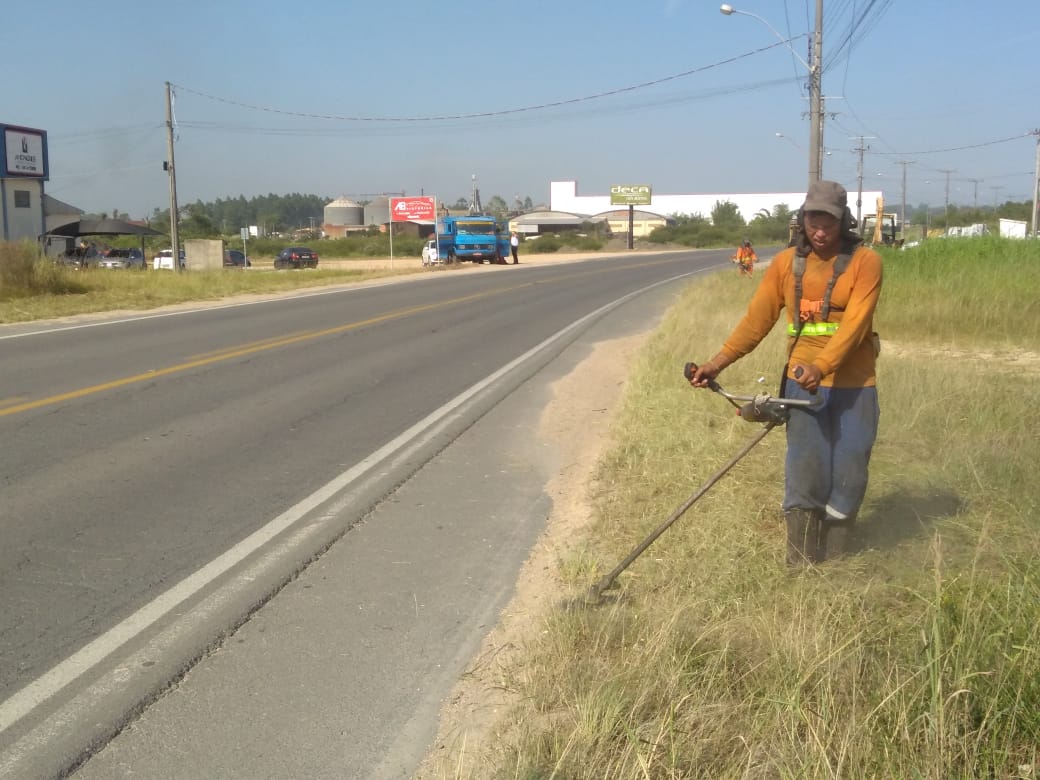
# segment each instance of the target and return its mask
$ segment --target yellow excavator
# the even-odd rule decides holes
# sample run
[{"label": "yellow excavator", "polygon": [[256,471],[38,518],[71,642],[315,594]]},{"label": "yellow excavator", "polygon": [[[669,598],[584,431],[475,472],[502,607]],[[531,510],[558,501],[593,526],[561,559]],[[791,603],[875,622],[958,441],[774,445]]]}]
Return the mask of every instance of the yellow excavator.
[{"label": "yellow excavator", "polygon": [[876,213],[864,215],[861,234],[869,245],[879,245],[901,247],[904,242],[904,238],[897,238],[896,221],[896,214],[884,212],[884,198],[878,197],[876,203]]}]

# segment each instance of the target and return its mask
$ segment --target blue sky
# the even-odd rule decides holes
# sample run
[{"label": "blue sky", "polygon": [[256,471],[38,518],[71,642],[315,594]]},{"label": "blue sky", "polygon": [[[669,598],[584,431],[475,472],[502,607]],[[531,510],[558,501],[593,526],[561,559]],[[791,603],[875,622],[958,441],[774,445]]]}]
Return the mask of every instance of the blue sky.
[{"label": "blue sky", "polygon": [[[332,196],[399,191],[451,200],[468,196],[474,174],[483,197],[547,199],[550,180],[577,179],[580,194],[600,194],[614,183],[647,183],[660,193],[802,191],[807,180],[808,108],[805,68],[767,25],[749,16],[719,14],[718,3],[707,0],[513,0],[417,2],[182,0],[177,3],[59,0],[18,14],[27,27],[12,25],[11,13],[0,30],[5,79],[0,122],[44,129],[49,133],[50,195],[89,211],[124,211],[138,218],[168,207],[164,83],[174,84],[178,202],[294,192]],[[904,169],[909,204],[946,202],[965,204],[1030,199],[1040,118],[1040,3],[1035,0],[824,0],[825,175],[856,189],[859,136],[869,148],[863,159],[864,189],[883,189],[890,206],[901,201]],[[807,61],[815,0],[749,0],[730,4],[762,17]]]}]

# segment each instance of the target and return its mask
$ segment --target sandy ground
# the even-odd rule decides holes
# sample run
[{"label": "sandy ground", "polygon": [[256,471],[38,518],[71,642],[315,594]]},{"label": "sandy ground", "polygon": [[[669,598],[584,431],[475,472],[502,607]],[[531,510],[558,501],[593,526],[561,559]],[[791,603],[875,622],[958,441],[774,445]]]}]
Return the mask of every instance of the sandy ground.
[{"label": "sandy ground", "polygon": [[630,364],[650,333],[645,333],[596,345],[591,355],[553,387],[553,399],[543,412],[539,424],[539,436],[557,446],[563,465],[559,473],[545,488],[554,505],[545,531],[521,571],[514,597],[482,645],[481,650],[442,708],[438,736],[418,773],[419,780],[484,776],[483,768],[497,745],[496,735],[509,727],[508,712],[515,695],[500,682],[509,677],[507,670],[522,659],[528,639],[540,633],[546,611],[562,599],[566,590],[557,575],[557,562],[593,516],[588,500],[595,466],[609,439],[610,427],[619,406]]}]

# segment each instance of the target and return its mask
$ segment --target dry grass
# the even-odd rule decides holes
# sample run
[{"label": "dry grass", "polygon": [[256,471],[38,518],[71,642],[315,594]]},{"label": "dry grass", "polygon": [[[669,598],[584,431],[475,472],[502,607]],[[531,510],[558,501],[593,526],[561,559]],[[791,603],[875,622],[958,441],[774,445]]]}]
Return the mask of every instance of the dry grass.
[{"label": "dry grass", "polygon": [[421,272],[421,268],[409,258],[396,263],[361,261],[331,262],[318,270],[295,271],[275,271],[260,264],[246,272],[238,269],[180,273],[150,270],[145,271],[71,270],[42,257],[32,244],[0,243],[0,323],[19,322],[121,310],[136,311],[196,301],[215,301],[235,296],[273,294],[311,287],[354,283],[391,276]]},{"label": "dry grass", "polygon": [[[601,606],[555,611],[502,682],[517,692],[519,703],[500,739],[495,766],[458,767],[456,776],[534,778],[1035,777],[1040,768],[1040,573],[1036,563],[1038,494],[1032,477],[1038,452],[1027,412],[1040,402],[1035,373],[1019,362],[995,371],[991,355],[968,351],[949,361],[936,338],[959,325],[914,322],[931,316],[927,307],[898,316],[901,331],[926,335],[884,355],[881,368],[882,428],[872,465],[872,484],[850,557],[792,576],[783,565],[781,519],[783,433],[773,433],[620,577],[620,588]],[[614,445],[600,463],[595,523],[560,564],[560,573],[578,595],[633,548],[756,431],[733,416],[721,398],[687,388],[678,374],[684,361],[710,356],[743,310],[749,287],[728,273],[692,285],[644,351],[629,386]],[[766,388],[775,389],[784,345],[778,335],[723,375],[727,388],[749,390],[764,375]],[[973,311],[985,302],[969,293],[988,266],[978,262],[947,292],[962,301],[959,342],[983,343],[993,313]],[[923,279],[900,272],[901,253],[886,260],[886,287],[896,300],[928,296]],[[992,345],[1004,356],[1024,351],[1015,334],[1002,328]],[[889,324],[882,312],[877,323],[884,334]]]}]

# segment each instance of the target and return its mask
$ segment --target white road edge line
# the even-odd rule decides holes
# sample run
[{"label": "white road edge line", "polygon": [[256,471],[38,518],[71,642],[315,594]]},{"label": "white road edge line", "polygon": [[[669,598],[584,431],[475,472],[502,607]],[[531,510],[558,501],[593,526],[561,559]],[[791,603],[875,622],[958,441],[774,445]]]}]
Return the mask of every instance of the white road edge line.
[{"label": "white road edge line", "polygon": [[[23,688],[0,704],[0,734],[87,672],[124,644],[140,634],[184,601],[200,591],[292,525],[309,512],[333,498],[351,483],[431,428],[466,402],[518,366],[591,320],[652,289],[702,272],[695,270],[662,280],[627,294],[580,318],[469,388],[377,450],[180,582]],[[332,518],[327,516],[322,521],[329,522]]]}]

